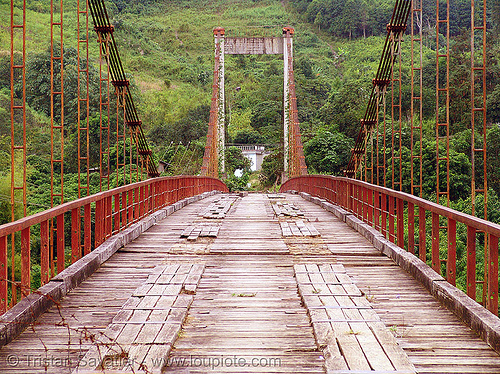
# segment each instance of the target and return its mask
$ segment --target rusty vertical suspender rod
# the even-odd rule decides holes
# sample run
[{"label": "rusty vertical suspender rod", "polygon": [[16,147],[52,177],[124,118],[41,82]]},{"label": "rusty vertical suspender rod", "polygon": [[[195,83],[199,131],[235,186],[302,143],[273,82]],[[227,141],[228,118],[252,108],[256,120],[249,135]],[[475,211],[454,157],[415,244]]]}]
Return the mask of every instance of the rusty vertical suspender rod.
[{"label": "rusty vertical suspender rod", "polygon": [[[488,201],[487,167],[487,151],[486,134],[487,130],[486,113],[486,7],[487,1],[471,0],[471,86],[471,195],[472,215],[476,215],[477,211],[476,200],[477,194],[483,194],[483,219],[488,220],[488,211],[487,207]],[[491,265],[488,260],[489,254],[489,241],[492,239],[485,233],[484,244],[484,275],[483,280],[478,280],[475,282],[482,285],[482,294],[483,302],[487,303],[487,295],[488,291],[485,281],[491,271]],[[479,130],[479,147],[476,146],[476,130]],[[481,3],[480,12],[476,12],[476,3]],[[480,173],[476,165],[477,161],[482,167]],[[478,43],[480,48],[476,49]]]},{"label": "rusty vertical suspender rod", "polygon": [[[442,9],[440,6],[440,0],[436,0],[436,176],[437,180],[436,187],[436,195],[437,203],[441,203],[441,197],[446,197],[446,206],[449,206],[450,200],[450,195],[449,148],[450,138],[449,134],[450,130],[449,125],[449,103],[450,99],[449,80],[450,45],[449,41],[450,29],[450,9],[449,0],[446,0],[446,6],[442,15]],[[440,168],[441,170],[440,161],[445,161],[445,185],[441,188]],[[443,51],[440,45],[439,36],[443,27],[446,42]],[[444,142],[444,156],[440,148],[441,142]],[[443,71],[445,78],[443,83],[440,77]]]},{"label": "rusty vertical suspender rod", "polygon": [[[58,0],[58,6],[56,5],[55,0],[51,0],[51,62],[50,66],[51,72],[51,172],[51,207],[60,204],[64,202],[64,83],[63,38],[63,0]],[[59,186],[54,182],[59,174]],[[59,187],[59,192],[54,191]],[[57,202],[55,198],[59,198]]]},{"label": "rusty vertical suspender rod", "polygon": [[[26,159],[27,155],[26,142],[26,77],[25,73],[26,55],[26,2],[22,0],[22,5],[18,7],[21,11],[21,15],[16,17],[14,13],[15,7],[15,0],[11,0],[10,37],[10,89],[11,123],[11,184],[10,188],[11,220],[16,220],[16,206],[21,203],[23,216],[27,215],[26,184]],[[21,253],[27,258],[21,264],[21,297],[25,296],[24,290],[29,289],[30,285],[29,269],[30,263],[30,245],[25,236],[30,232],[21,232]],[[16,236],[11,234],[11,272],[10,276],[11,284],[11,304],[16,304],[18,291],[16,286],[15,271]],[[6,282],[9,276],[7,266],[7,236],[0,244],[1,248],[0,255],[1,264],[5,264],[1,270],[1,276]],[[22,85],[21,98],[17,99],[15,93],[15,86],[20,80]],[[16,48],[15,43],[20,41],[20,61],[15,60]],[[2,302],[7,303],[7,296],[3,294],[4,298]],[[22,167],[18,171],[18,165]],[[19,178],[19,171],[22,176]],[[16,116],[17,112],[21,116]]]},{"label": "rusty vertical suspender rod", "polygon": [[78,148],[77,152],[78,156],[78,198],[82,197],[82,193],[87,196],[90,195],[89,164],[90,147],[89,142],[89,118],[90,114],[89,95],[89,47],[88,12],[88,4],[87,0],[77,0],[77,70],[78,74],[77,79],[77,98],[78,102],[77,109],[77,126]]},{"label": "rusty vertical suspender rod", "polygon": [[[51,38],[50,42],[51,58],[50,64],[51,76],[51,99],[50,103],[51,111],[51,207],[64,203],[64,74],[63,43],[63,0],[59,0],[57,5],[55,0],[51,0],[51,12],[50,17],[51,21],[50,32]],[[50,221],[49,259],[51,272],[52,276],[64,269],[65,255],[63,222],[62,218]]]},{"label": "rusty vertical suspender rod", "polygon": [[[422,25],[423,19],[422,0],[412,0],[411,25],[411,106],[410,115],[411,137],[411,148],[410,169],[411,189],[410,194],[422,196],[423,173],[422,166],[422,154],[423,148],[422,144],[423,132],[423,69],[423,40]],[[416,138],[419,140],[419,147],[415,149]],[[413,164],[416,159],[418,163],[417,167]],[[416,53],[418,57],[415,57]]]},{"label": "rusty vertical suspender rod", "polygon": [[[391,176],[392,183],[390,188],[395,189],[397,185],[402,192],[402,92],[402,70],[401,47],[402,38],[406,28],[406,24],[404,29],[399,25],[388,25],[387,27],[391,40],[391,51],[393,62],[391,66],[391,154],[392,171]],[[396,175],[396,168],[398,172]]]},{"label": "rusty vertical suspender rod", "polygon": [[[472,134],[471,145],[472,184],[471,188],[472,198],[472,214],[475,215],[476,207],[475,197],[477,193],[484,193],[484,204],[483,217],[487,221],[487,179],[486,124],[486,34],[486,0],[482,0],[482,8],[480,13],[475,11],[475,4],[478,0],[471,0],[471,130]],[[482,164],[482,181],[476,182],[477,178],[476,173],[476,161],[480,160]],[[480,148],[476,147],[476,130],[480,131]],[[477,39],[480,41],[480,49],[476,50]],[[479,14],[478,20],[480,20],[479,25],[476,24],[476,14]],[[479,189],[476,185],[480,185]]]},{"label": "rusty vertical suspender rod", "polygon": [[110,146],[111,124],[110,97],[110,83],[109,66],[106,61],[109,59],[109,47],[110,33],[102,33],[98,30],[99,56],[99,140],[99,147],[100,153],[99,157],[100,191],[106,190],[110,190]]}]

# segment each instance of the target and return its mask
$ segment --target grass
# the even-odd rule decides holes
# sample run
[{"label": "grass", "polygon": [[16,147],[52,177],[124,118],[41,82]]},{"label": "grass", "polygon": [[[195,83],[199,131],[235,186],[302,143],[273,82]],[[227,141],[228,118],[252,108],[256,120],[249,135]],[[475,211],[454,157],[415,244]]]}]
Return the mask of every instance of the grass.
[{"label": "grass", "polygon": [[235,297],[255,297],[257,293],[242,293],[236,294],[238,293],[233,293],[232,296]]}]

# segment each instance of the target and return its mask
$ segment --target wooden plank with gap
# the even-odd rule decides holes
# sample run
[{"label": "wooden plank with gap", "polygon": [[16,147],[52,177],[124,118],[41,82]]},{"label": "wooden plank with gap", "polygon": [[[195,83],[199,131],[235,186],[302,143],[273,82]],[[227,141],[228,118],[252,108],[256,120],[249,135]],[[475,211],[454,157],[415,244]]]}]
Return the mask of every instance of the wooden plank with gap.
[{"label": "wooden plank with gap", "polygon": [[[326,361],[325,366],[332,370],[345,370],[345,367],[338,367],[339,354],[343,359],[348,370],[390,372],[402,369],[414,373],[415,369],[404,352],[393,339],[391,340],[386,334],[390,334],[378,317],[370,307],[369,303],[342,268],[337,266],[338,275],[330,264],[320,264],[308,263],[302,266],[295,266],[296,278],[301,296],[311,318],[318,345],[326,348],[324,352]],[[334,345],[338,345],[338,353]]]}]

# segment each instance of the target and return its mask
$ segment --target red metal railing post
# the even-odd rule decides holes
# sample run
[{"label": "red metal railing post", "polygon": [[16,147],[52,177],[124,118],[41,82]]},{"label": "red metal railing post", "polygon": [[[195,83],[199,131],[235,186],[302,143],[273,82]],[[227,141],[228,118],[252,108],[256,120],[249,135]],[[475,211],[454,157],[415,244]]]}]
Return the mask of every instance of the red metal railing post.
[{"label": "red metal railing post", "polygon": [[30,230],[30,226],[21,231],[21,299],[31,293],[31,263]]},{"label": "red metal railing post", "polygon": [[162,183],[161,181],[159,182],[154,183],[154,205],[153,210],[155,210],[162,206],[161,197],[162,199],[162,193],[161,189]]},{"label": "red metal railing post", "polygon": [[362,216],[360,213],[361,209],[362,209],[360,199],[360,186],[358,185],[354,185],[355,204],[355,215],[359,218],[363,217]]},{"label": "red metal railing post", "polygon": [[95,215],[95,221],[94,240],[95,244],[94,247],[97,248],[102,242],[103,232],[102,228],[103,214],[103,201],[101,200],[97,200],[96,202]]},{"label": "red metal railing post", "polygon": [[396,201],[397,217],[397,245],[402,248],[405,249],[404,236],[404,201],[398,198]]},{"label": "red metal railing post", "polygon": [[149,214],[152,204],[152,185],[147,185],[145,186],[144,187],[144,193],[145,200],[144,215],[145,215]]},{"label": "red metal railing post", "polygon": [[425,209],[421,207],[419,207],[419,255],[420,259],[424,262],[426,262],[426,220]]},{"label": "red metal railing post", "polygon": [[493,235],[490,235],[489,241],[488,264],[488,288],[486,304],[487,309],[491,311],[493,314],[498,315],[498,291],[499,287],[498,278],[498,270],[499,272],[498,263],[498,244],[499,238]]},{"label": "red metal railing post", "polygon": [[59,273],[63,271],[65,267],[65,249],[64,226],[64,213],[57,216],[57,272]]},{"label": "red metal railing post", "polygon": [[439,214],[432,212],[432,250],[431,254],[432,268],[439,274],[441,274],[440,257],[439,251],[440,247],[440,235]]},{"label": "red metal railing post", "polygon": [[114,200],[114,215],[113,213],[114,219],[114,232],[118,232],[122,226],[120,221],[122,215],[120,209],[120,194],[118,193],[113,196]]},{"label": "red metal railing post", "polygon": [[130,225],[133,221],[134,223],[134,209],[135,211],[134,204],[134,191],[133,189],[128,191],[128,195],[125,206],[125,210],[128,210],[128,220],[127,225]]},{"label": "red metal railing post", "polygon": [[140,201],[141,203],[140,196],[140,187],[136,188],[135,187],[133,194],[134,197],[133,202],[133,211],[134,213],[133,218],[134,222],[138,220],[140,215]]},{"label": "red metal railing post", "polygon": [[143,217],[147,215],[151,206],[151,185],[147,185],[145,186],[144,187],[144,206]]},{"label": "red metal railing post", "polygon": [[446,275],[447,280],[450,284],[455,285],[456,283],[456,221],[448,217],[448,245],[447,268],[447,277]]},{"label": "red metal railing post", "polygon": [[0,313],[2,314],[7,311],[8,299],[8,268],[7,264],[8,260],[7,250],[8,246],[7,243],[8,239],[6,235],[0,238]]},{"label": "red metal railing post", "polygon": [[414,231],[415,225],[414,204],[410,202],[408,202],[408,251],[409,251],[413,254],[415,254],[415,235]]},{"label": "red metal railing post", "polygon": [[357,206],[356,189],[356,185],[352,184],[350,186],[350,199],[352,206],[352,213],[355,214],[357,213]]},{"label": "red metal railing post", "polygon": [[380,194],[378,191],[374,191],[374,226],[377,230],[381,231],[381,224],[380,220],[381,216],[380,207]]},{"label": "red metal railing post", "polygon": [[382,230],[381,231],[384,237],[387,237],[387,197],[385,193],[381,193],[381,213],[382,219],[381,226]]},{"label": "red metal railing post", "polygon": [[359,219],[363,220],[363,187],[356,185],[357,194],[356,192],[357,198],[357,209],[358,207],[357,215]]},{"label": "red metal railing post", "polygon": [[155,192],[155,184],[154,182],[147,186],[148,194],[148,199],[147,214],[149,214],[154,211],[154,207],[156,206],[155,199],[156,199]]},{"label": "red metal railing post", "polygon": [[180,200],[181,198],[181,193],[180,189],[181,181],[179,178],[176,178],[175,181],[175,194],[174,201],[176,202]]},{"label": "red metal railing post", "polygon": [[49,233],[49,221],[41,221],[40,224],[40,282],[42,286],[48,282],[50,277],[50,256],[49,252],[50,248],[49,243],[50,238]]},{"label": "red metal railing post", "polygon": [[144,187],[140,187],[139,190],[139,217],[137,218],[141,218],[144,216],[145,204],[145,191]]},{"label": "red metal railing post", "polygon": [[90,203],[84,205],[84,251],[83,249],[84,255],[90,254],[91,250],[92,241],[91,238],[92,231],[91,218],[91,204]]},{"label": "red metal railing post", "polygon": [[476,228],[469,226],[467,228],[467,288],[467,295],[476,301]]},{"label": "red metal railing post", "polygon": [[71,212],[71,264],[77,261],[81,258],[80,235],[80,208],[74,208]]},{"label": "red metal railing post", "polygon": [[338,194],[338,182],[337,180],[329,179],[328,180],[331,184],[330,189],[331,187],[331,197],[330,201],[335,204],[338,204],[338,198],[337,200]]},{"label": "red metal railing post", "polygon": [[109,238],[112,234],[112,220],[113,216],[112,211],[112,196],[109,196],[105,198],[105,206],[106,210],[105,215],[105,239]]},{"label": "red metal railing post", "polygon": [[166,202],[165,200],[166,205],[170,205],[172,201],[172,180],[170,179],[168,179],[164,182],[166,182],[165,191],[166,189]]},{"label": "red metal railing post", "polygon": [[352,202],[351,188],[350,183],[346,181],[344,181],[343,185],[344,191],[344,195],[343,199],[345,203],[344,207],[349,211],[352,211]]},{"label": "red metal railing post", "polygon": [[162,180],[161,185],[161,207],[164,207],[166,204],[167,195],[168,191],[167,192],[168,185],[166,180]]},{"label": "red metal railing post", "polygon": [[366,222],[368,222],[368,190],[366,187],[362,187],[361,189],[362,197],[361,195],[362,201],[362,220]]},{"label": "red metal railing post", "polygon": [[393,243],[395,243],[395,217],[394,197],[390,196],[389,197],[389,210],[388,214],[389,218],[389,240]]},{"label": "red metal railing post", "polygon": [[373,216],[374,212],[373,195],[374,193],[371,189],[367,191],[368,193],[368,198],[367,202],[368,206],[368,223],[373,226],[374,225]]},{"label": "red metal railing post", "polygon": [[149,214],[150,209],[151,205],[151,197],[152,199],[151,190],[152,185],[147,185],[145,186],[144,187],[144,216],[148,214]]},{"label": "red metal railing post", "polygon": [[350,212],[354,212],[354,185],[348,182],[346,182],[347,186],[346,193],[347,191],[347,197],[346,195],[347,201],[347,207],[349,211]]}]

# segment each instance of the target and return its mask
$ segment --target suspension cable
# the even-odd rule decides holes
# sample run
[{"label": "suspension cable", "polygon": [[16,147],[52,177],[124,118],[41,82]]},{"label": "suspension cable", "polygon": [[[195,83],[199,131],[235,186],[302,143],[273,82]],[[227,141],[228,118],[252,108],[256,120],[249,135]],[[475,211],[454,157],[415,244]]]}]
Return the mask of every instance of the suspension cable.
[{"label": "suspension cable", "polygon": [[115,87],[117,96],[121,98],[120,106],[123,104],[124,122],[126,126],[133,129],[129,134],[135,138],[139,154],[145,162],[147,172],[149,177],[154,177],[158,176],[157,165],[156,159],[151,152],[142,128],[142,122],[139,118],[137,110],[133,101],[129,85],[129,81],[126,76],[114,37],[114,28],[111,24],[105,7],[104,0],[89,0],[89,8],[93,21],[95,30],[102,40],[108,37],[109,54],[105,56],[107,62],[109,66],[109,70],[111,82]]},{"label": "suspension cable", "polygon": [[[392,51],[392,46],[398,39],[399,34],[403,34],[406,29],[408,16],[411,6],[411,0],[396,0],[396,2],[390,22],[387,27],[388,31],[379,65],[373,85],[369,101],[363,118],[361,121],[361,126],[347,167],[343,174],[349,177],[355,177],[360,170],[360,166],[364,157],[366,144],[366,139],[377,122],[378,115],[377,94],[376,86],[380,92],[381,90],[390,83],[391,72],[395,54]],[[397,53],[400,46],[398,42],[393,50]]]}]

